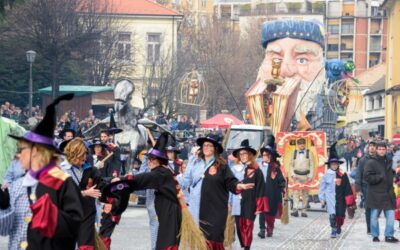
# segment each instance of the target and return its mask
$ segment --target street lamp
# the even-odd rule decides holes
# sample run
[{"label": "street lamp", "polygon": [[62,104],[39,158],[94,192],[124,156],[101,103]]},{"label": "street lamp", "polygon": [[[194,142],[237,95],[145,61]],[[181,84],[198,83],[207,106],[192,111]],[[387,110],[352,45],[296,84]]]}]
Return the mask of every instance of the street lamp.
[{"label": "street lamp", "polygon": [[26,52],[27,61],[30,65],[30,70],[29,87],[29,110],[28,115],[29,113],[29,118],[32,117],[32,108],[33,90],[32,72],[32,65],[35,60],[36,54],[36,52],[32,50],[30,50]]}]

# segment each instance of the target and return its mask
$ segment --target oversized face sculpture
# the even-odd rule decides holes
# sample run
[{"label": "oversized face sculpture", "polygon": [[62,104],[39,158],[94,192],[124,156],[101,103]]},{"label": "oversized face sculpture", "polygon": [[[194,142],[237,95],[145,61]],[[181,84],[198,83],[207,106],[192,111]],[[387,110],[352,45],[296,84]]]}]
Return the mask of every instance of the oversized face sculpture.
[{"label": "oversized face sculpture", "polygon": [[264,24],[263,33],[263,45],[265,48],[265,57],[259,69],[258,78],[262,84],[266,80],[273,78],[272,71],[272,65],[278,61],[281,61],[280,77],[287,82],[292,79],[299,82],[299,93],[297,97],[296,104],[297,110],[295,114],[296,120],[299,120],[302,111],[305,115],[313,108],[316,102],[316,97],[321,91],[326,79],[324,65],[323,50],[322,46],[323,42],[323,32],[319,26],[310,22],[300,21],[277,21]]},{"label": "oversized face sculpture", "polygon": [[277,60],[281,61],[281,65],[280,76],[283,78],[297,77],[303,82],[310,83],[324,66],[323,59],[323,51],[319,44],[313,42],[290,38],[283,38],[269,43],[265,51],[265,57],[260,69],[260,77],[267,79],[272,78],[271,71],[273,62]]}]

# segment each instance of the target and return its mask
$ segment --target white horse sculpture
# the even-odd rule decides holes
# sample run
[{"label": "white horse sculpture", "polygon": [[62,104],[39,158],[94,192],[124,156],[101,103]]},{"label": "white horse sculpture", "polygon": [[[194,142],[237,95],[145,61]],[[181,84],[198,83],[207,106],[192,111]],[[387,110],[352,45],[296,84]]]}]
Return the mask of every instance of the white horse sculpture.
[{"label": "white horse sculpture", "polygon": [[140,151],[146,147],[148,138],[146,128],[138,123],[138,117],[140,112],[140,108],[132,106],[132,97],[135,90],[135,86],[131,81],[127,80],[121,80],[115,85],[114,92],[115,104],[114,108],[117,115],[116,118],[116,122],[119,128],[120,128],[124,131],[115,135],[115,141],[121,148],[123,152],[130,151],[130,160],[132,161]]}]

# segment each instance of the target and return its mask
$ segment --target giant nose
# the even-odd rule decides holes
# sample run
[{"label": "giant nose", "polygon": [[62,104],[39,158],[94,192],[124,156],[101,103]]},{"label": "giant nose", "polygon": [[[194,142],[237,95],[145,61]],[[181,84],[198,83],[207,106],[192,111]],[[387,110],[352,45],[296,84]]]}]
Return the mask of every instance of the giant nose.
[{"label": "giant nose", "polygon": [[282,78],[292,77],[296,75],[298,71],[295,59],[291,58],[287,58],[285,57],[282,61],[281,66],[281,70],[280,74]]}]

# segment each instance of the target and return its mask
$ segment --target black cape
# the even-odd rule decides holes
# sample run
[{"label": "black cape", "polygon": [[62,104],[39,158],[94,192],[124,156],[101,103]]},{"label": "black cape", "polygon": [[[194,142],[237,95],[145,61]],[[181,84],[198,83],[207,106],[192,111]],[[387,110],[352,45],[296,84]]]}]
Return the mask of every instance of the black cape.
[{"label": "black cape", "polygon": [[177,195],[176,184],[172,171],[165,167],[159,166],[147,173],[138,174],[134,176],[129,185],[132,191],[146,189],[155,189],[155,208],[159,223],[158,236],[157,238],[156,249],[164,249],[168,247],[179,246],[179,233],[181,225],[182,216],[181,207]]},{"label": "black cape", "polygon": [[224,242],[224,233],[228,211],[228,204],[229,192],[237,193],[236,188],[238,181],[228,166],[223,165],[218,168],[212,166],[207,169],[202,185],[201,192],[200,208],[199,219],[201,228],[205,234],[207,240],[217,242]]}]

